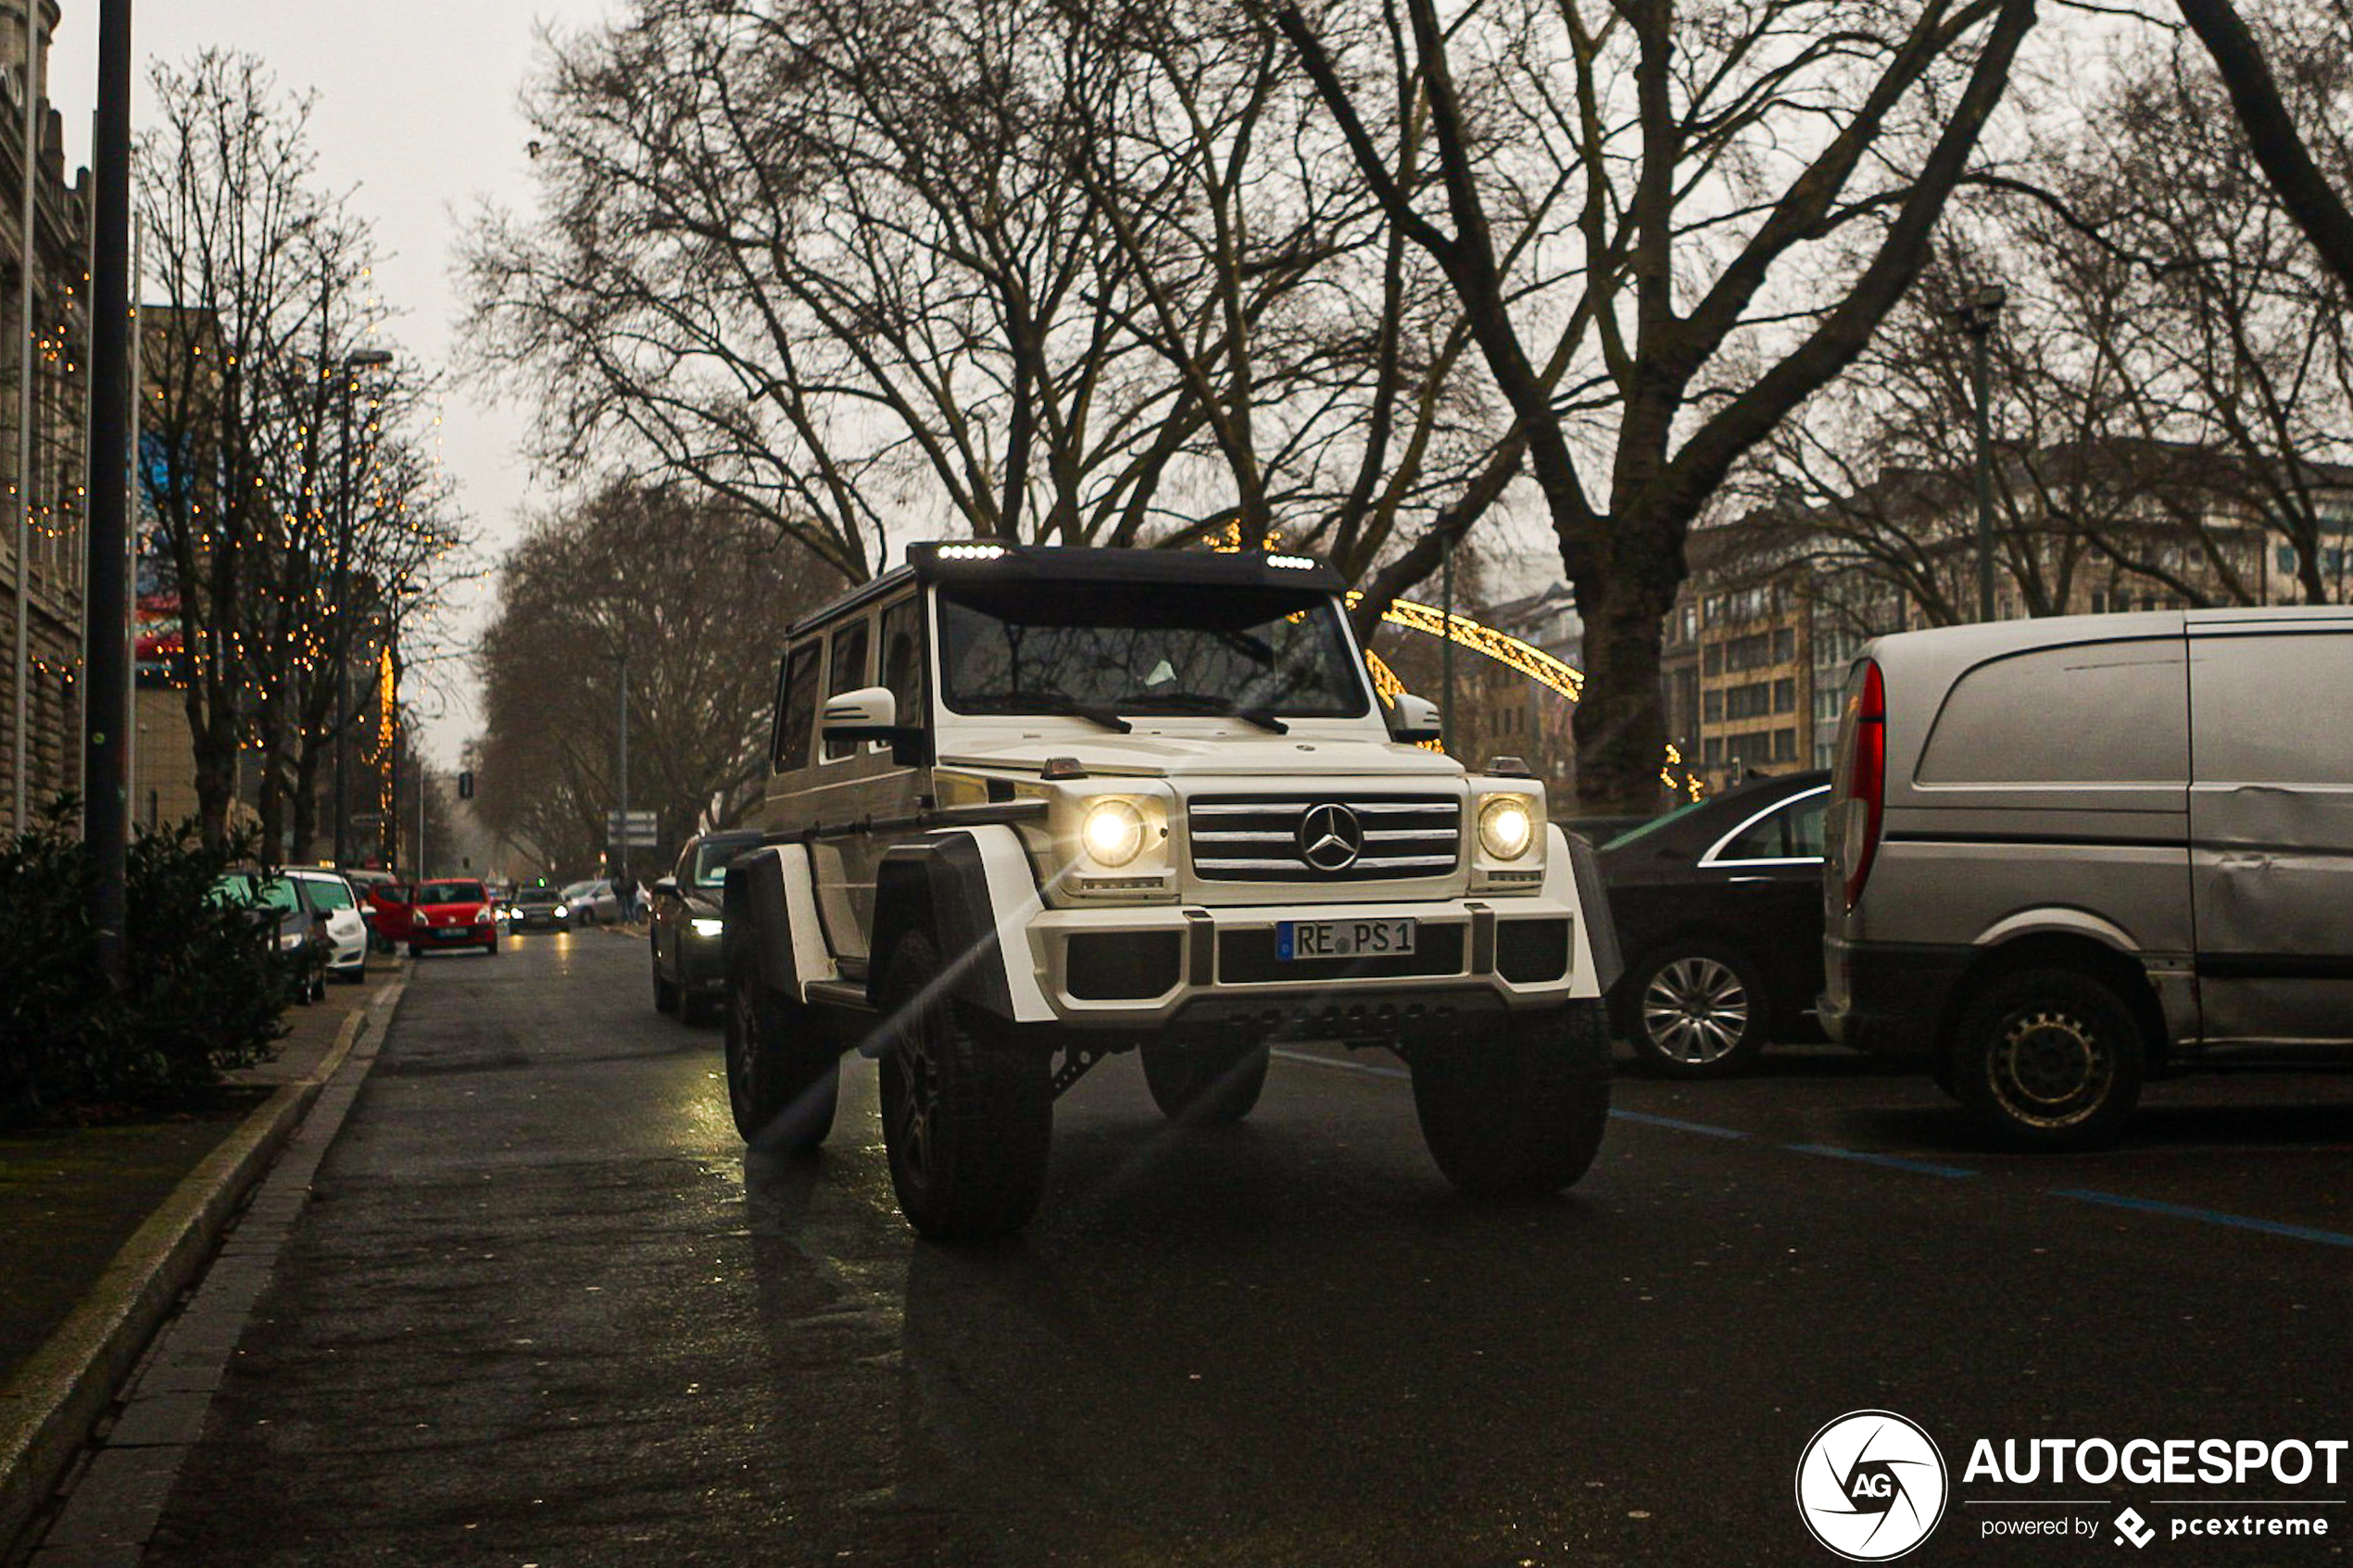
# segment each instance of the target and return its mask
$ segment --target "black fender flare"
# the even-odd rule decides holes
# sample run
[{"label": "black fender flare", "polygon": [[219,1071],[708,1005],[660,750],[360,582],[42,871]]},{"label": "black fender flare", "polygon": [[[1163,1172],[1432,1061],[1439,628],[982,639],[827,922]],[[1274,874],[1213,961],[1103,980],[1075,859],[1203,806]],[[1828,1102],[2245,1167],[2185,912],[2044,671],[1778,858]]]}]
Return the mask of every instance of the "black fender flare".
[{"label": "black fender flare", "polygon": [[726,972],[733,975],[740,962],[751,961],[763,985],[799,997],[799,982],[784,881],[786,871],[784,856],[774,847],[764,847],[731,860],[726,872],[722,902],[724,922],[722,947]]},{"label": "black fender flare", "polygon": [[[1038,904],[1035,877],[1012,830],[999,826],[939,833],[887,850],[877,867],[875,915],[869,947],[868,996],[879,1009],[889,960],[898,944],[911,932],[926,931],[937,946],[946,969],[950,997],[979,1013],[1013,1023],[1050,1020],[1026,952],[1007,956],[1000,936],[1000,923],[1022,929]],[[1000,907],[1013,897],[1025,901],[1018,911]],[[1019,858],[1018,886],[1014,884],[1013,858]]]}]

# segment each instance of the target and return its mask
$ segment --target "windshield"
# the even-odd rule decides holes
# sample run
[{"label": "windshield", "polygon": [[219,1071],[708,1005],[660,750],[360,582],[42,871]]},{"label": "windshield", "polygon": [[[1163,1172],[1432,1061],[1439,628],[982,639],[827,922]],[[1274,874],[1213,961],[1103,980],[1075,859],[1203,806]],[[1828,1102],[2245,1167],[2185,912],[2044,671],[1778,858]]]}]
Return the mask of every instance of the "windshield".
[{"label": "windshield", "polygon": [[253,904],[281,911],[292,911],[299,907],[297,896],[290,882],[283,877],[260,878],[247,872],[231,872],[217,881],[211,894],[217,901],[237,904]]},{"label": "windshield", "polygon": [[738,839],[714,843],[706,843],[698,847],[693,872],[694,884],[704,887],[724,886],[727,866],[732,859],[751,847],[750,841]]},{"label": "windshield", "polygon": [[354,901],[349,886],[339,878],[315,877],[299,878],[308,890],[310,901],[314,907],[326,909],[352,908]]},{"label": "windshield", "polygon": [[1311,717],[1359,717],[1370,709],[1366,684],[1349,649],[1336,605],[1328,594],[1283,588],[1091,584],[1085,591],[1042,594],[1033,586],[963,586],[940,594],[943,694],[949,708],[963,713],[1032,713],[1090,709],[1112,713],[1259,712]]},{"label": "windshield", "polygon": [[472,882],[445,882],[425,884],[420,886],[415,902],[422,905],[436,905],[486,902],[482,884]]}]

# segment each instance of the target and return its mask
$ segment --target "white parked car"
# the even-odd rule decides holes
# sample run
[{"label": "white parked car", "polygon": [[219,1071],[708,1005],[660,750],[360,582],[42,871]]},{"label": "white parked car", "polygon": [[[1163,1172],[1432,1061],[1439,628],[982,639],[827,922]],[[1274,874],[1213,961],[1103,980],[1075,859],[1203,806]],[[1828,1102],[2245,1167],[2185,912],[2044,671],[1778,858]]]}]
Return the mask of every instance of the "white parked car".
[{"label": "white parked car", "polygon": [[619,901],[610,882],[602,879],[588,879],[567,885],[560,894],[573,925],[616,923],[623,918]]},{"label": "white parked car", "polygon": [[358,896],[348,880],[337,871],[292,867],[283,874],[300,886],[306,904],[323,919],[325,932],[332,946],[326,963],[327,976],[355,985],[364,982],[369,937],[368,927],[360,913]]}]

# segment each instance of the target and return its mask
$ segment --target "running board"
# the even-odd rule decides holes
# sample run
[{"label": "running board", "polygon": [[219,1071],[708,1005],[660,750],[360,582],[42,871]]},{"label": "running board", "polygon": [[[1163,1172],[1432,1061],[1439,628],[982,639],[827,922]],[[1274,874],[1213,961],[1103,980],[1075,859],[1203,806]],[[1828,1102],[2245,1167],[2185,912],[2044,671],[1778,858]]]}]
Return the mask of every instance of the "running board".
[{"label": "running board", "polygon": [[864,984],[844,980],[821,980],[810,983],[804,990],[808,1005],[836,1007],[863,1012],[875,1011],[868,999]]}]

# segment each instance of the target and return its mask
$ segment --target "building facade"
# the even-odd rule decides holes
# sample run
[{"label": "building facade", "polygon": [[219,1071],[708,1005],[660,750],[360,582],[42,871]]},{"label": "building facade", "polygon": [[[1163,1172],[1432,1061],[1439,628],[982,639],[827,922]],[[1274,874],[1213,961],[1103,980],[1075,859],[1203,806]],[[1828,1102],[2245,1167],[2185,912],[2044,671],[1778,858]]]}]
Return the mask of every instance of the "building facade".
[{"label": "building facade", "polygon": [[[37,815],[55,797],[77,789],[80,776],[85,460],[88,395],[86,366],[91,186],[86,169],[66,183],[61,119],[46,94],[49,45],[61,14],[54,0],[0,0],[0,821],[12,832],[20,779],[29,815]],[[27,69],[25,4],[38,5],[39,44]],[[28,157],[23,130],[27,94],[33,100],[39,140]],[[25,234],[20,217],[28,171],[33,193],[33,232]],[[30,357],[32,392],[29,406],[20,392],[25,358]],[[31,319],[20,308],[26,274],[32,284]],[[32,462],[28,471],[20,454],[29,425]]]}]

